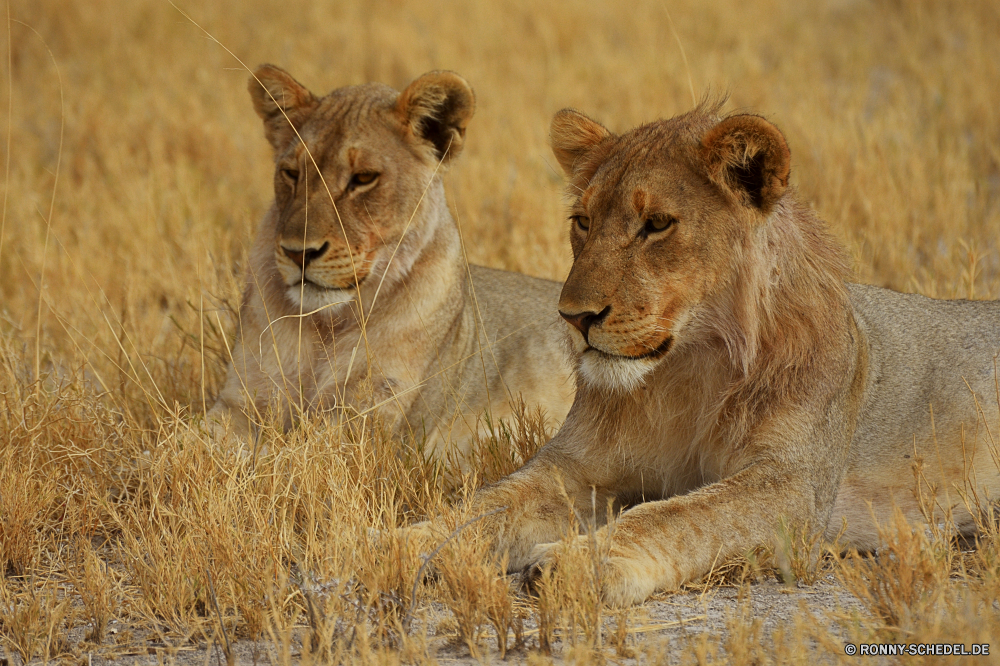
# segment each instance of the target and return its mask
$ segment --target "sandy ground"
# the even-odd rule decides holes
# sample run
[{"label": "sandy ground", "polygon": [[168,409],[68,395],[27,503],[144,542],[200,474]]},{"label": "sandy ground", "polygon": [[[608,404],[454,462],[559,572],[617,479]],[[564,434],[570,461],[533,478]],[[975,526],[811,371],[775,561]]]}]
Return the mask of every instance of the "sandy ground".
[{"label": "sandy ground", "polygon": [[[859,601],[831,581],[821,581],[811,586],[788,587],[770,579],[750,586],[748,594],[731,587],[717,587],[703,592],[689,592],[660,596],[627,611],[627,636],[623,652],[616,650],[612,640],[620,617],[613,611],[606,613],[604,619],[604,653],[611,663],[632,664],[688,661],[696,647],[705,638],[710,645],[722,644],[727,638],[727,622],[740,616],[747,622],[761,620],[759,639],[768,642],[776,627],[790,627],[793,616],[801,615],[802,603],[818,619],[833,622],[833,616],[863,613]],[[82,664],[211,664],[226,665],[226,659],[222,647],[214,643],[171,643],[170,639],[155,635],[134,633],[116,620],[110,625],[104,646],[90,646],[82,641],[87,627],[77,627],[66,636]],[[429,651],[440,664],[472,664],[501,662],[493,629],[484,630],[478,659],[472,656],[464,643],[458,639],[453,618],[443,606],[433,605],[421,614],[421,621],[413,623],[412,633],[425,633]],[[279,646],[267,641],[240,640],[233,643],[233,649],[239,664],[280,664]],[[532,619],[524,623],[524,645],[508,650],[506,663],[523,663],[539,651],[537,626]],[[555,663],[566,663],[573,648],[560,639],[558,632],[551,656]],[[291,643],[290,656],[296,662],[301,655],[301,643],[296,640]],[[9,656],[8,664],[18,663],[17,657]]]}]

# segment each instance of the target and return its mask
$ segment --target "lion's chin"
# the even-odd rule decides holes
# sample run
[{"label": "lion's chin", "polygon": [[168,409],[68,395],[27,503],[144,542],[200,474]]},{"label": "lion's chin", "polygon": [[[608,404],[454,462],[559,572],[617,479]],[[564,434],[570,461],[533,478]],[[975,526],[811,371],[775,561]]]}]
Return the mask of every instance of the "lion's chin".
[{"label": "lion's chin", "polygon": [[334,310],[354,300],[357,295],[357,289],[331,289],[323,288],[307,282],[288,286],[285,294],[294,306],[301,308],[303,314],[324,311]]},{"label": "lion's chin", "polygon": [[595,388],[624,393],[634,390],[642,385],[646,376],[657,366],[661,357],[645,357],[633,358],[611,355],[590,347],[583,354],[580,361],[579,372],[584,381]]}]

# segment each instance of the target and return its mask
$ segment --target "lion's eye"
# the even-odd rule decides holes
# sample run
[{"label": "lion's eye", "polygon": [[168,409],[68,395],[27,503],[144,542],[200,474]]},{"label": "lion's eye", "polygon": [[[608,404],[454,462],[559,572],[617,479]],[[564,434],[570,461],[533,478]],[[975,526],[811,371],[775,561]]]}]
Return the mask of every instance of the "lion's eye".
[{"label": "lion's eye", "polygon": [[581,215],[574,215],[570,217],[571,222],[572,221],[583,231],[589,231],[590,224],[590,220],[588,217]]},{"label": "lion's eye", "polygon": [[372,184],[378,178],[379,174],[376,172],[361,172],[353,174],[348,187],[351,189],[361,186]]},{"label": "lion's eye", "polygon": [[285,180],[294,185],[297,181],[299,177],[299,171],[294,169],[289,169],[285,168],[280,171],[281,175]]},{"label": "lion's eye", "polygon": [[677,218],[671,215],[656,214],[647,218],[642,232],[647,235],[664,231],[674,225],[678,222]]}]

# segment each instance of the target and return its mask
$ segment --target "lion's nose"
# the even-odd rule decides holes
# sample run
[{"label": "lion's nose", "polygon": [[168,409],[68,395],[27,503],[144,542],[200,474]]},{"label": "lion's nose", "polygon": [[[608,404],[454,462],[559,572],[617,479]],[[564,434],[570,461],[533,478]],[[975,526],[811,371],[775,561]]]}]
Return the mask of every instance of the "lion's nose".
[{"label": "lion's nose", "polygon": [[610,312],[611,306],[609,305],[599,312],[586,311],[578,313],[570,313],[559,311],[560,315],[583,334],[585,341],[589,342],[588,336],[590,328],[595,324],[600,322],[606,318]]},{"label": "lion's nose", "polygon": [[301,250],[297,250],[291,249],[282,245],[282,250],[284,254],[303,270],[313,261],[325,254],[329,246],[329,242],[324,242],[323,245],[317,248],[305,248]]}]

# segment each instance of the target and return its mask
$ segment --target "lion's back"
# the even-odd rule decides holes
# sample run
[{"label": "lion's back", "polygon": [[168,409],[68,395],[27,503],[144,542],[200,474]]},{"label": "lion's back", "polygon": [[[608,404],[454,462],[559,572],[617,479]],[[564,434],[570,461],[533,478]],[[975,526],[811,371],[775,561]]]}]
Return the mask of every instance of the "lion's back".
[{"label": "lion's back", "polygon": [[542,369],[537,364],[545,362],[554,374],[570,374],[569,351],[565,323],[558,314],[558,304],[562,283],[507,271],[472,265],[470,271],[478,320],[492,347],[492,351],[502,365],[516,368],[518,372],[534,373]]},{"label": "lion's back", "polygon": [[558,314],[558,304],[562,283],[503,270],[470,264],[470,274],[475,295],[486,324],[495,328],[496,332],[512,330],[524,325],[564,325]]},{"label": "lion's back", "polygon": [[933,437],[930,411],[939,416],[938,434],[949,426],[944,419],[974,427],[978,409],[996,412],[996,361],[1000,348],[1000,301],[941,300],[869,286],[852,284],[848,288],[855,317],[869,341],[869,367],[868,388],[856,438],[872,440],[867,444],[878,446],[923,436]]},{"label": "lion's back", "polygon": [[[469,266],[479,332],[489,344],[489,361],[503,369],[503,380],[508,388],[517,387],[527,401],[541,404],[552,417],[561,422],[572,401],[576,385],[572,382],[573,362],[565,323],[558,314],[558,305],[562,284],[558,282],[480,266]],[[528,393],[533,394],[534,400],[528,400]]]}]

